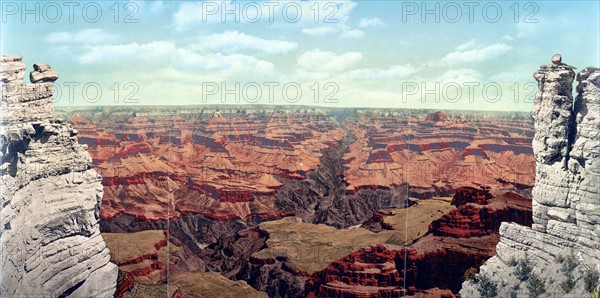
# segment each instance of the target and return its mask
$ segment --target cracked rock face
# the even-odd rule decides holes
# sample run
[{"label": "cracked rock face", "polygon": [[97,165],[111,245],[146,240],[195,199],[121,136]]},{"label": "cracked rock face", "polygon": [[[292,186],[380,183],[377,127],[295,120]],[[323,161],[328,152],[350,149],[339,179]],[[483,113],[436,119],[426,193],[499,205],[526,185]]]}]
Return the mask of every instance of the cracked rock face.
[{"label": "cracked rock face", "polygon": [[53,118],[52,94],[54,82],[59,75],[46,64],[36,64],[30,76],[31,84],[23,84],[25,69],[21,56],[0,56],[1,109],[0,132],[1,181],[0,238],[1,255],[0,272],[0,297],[112,297],[116,285],[117,267],[110,262],[109,251],[99,231],[99,206],[103,191],[100,177],[91,167],[91,158],[84,147],[78,143],[75,130],[65,121]]},{"label": "cracked rock face", "polygon": [[[552,57],[552,64],[543,66],[533,75],[539,86],[532,113],[535,124],[535,134],[533,148],[536,160],[536,181],[533,191],[533,222],[532,229],[514,224],[503,223],[500,229],[501,239],[497,246],[497,255],[486,262],[480,269],[480,273],[489,277],[498,287],[498,297],[532,295],[532,290],[527,288],[528,278],[522,281],[517,278],[515,262],[527,260],[534,271],[526,278],[536,275],[544,281],[544,295],[560,297],[585,297],[590,295],[585,287],[584,276],[589,272],[600,272],[600,68],[586,67],[576,76],[573,67],[563,64],[560,55]],[[465,282],[461,291],[462,297],[475,297],[480,295],[475,283]],[[563,260],[570,258],[574,260],[575,268],[567,271]],[[578,82],[576,99],[572,98],[572,86],[575,76]],[[569,279],[575,283],[571,289],[564,286]]]}]

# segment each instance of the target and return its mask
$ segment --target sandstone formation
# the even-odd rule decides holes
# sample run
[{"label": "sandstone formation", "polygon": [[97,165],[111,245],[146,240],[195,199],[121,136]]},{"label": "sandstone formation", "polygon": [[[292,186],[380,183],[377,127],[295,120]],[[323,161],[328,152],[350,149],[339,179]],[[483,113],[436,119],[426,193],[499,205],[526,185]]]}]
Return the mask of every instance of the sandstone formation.
[{"label": "sandstone formation", "polygon": [[100,176],[92,167],[92,159],[86,151],[87,146],[78,143],[76,130],[63,120],[53,118],[52,94],[54,81],[59,77],[47,64],[35,64],[30,77],[32,84],[24,84],[25,67],[20,56],[0,56],[1,102],[0,138],[2,179],[1,184],[2,202],[0,212],[0,245],[2,252],[0,279],[0,297],[111,297],[116,289],[117,267],[110,262],[109,251],[99,231],[99,208],[103,193]]},{"label": "sandstone formation", "polygon": [[[532,229],[512,224],[503,223],[500,228],[501,239],[497,246],[497,255],[481,267],[479,276],[496,284],[498,296],[503,297],[511,295],[538,295],[570,297],[585,297],[595,290],[598,295],[598,273],[600,266],[600,68],[587,67],[577,75],[577,96],[573,102],[572,85],[575,75],[574,68],[563,63],[559,54],[552,57],[552,64],[543,66],[534,75],[539,87],[532,114],[535,125],[535,136],[533,142],[536,164],[536,181],[533,191],[533,222]],[[480,295],[481,282],[464,282],[461,293],[465,298]],[[524,267],[530,267],[534,270],[526,275],[516,273]]]}]

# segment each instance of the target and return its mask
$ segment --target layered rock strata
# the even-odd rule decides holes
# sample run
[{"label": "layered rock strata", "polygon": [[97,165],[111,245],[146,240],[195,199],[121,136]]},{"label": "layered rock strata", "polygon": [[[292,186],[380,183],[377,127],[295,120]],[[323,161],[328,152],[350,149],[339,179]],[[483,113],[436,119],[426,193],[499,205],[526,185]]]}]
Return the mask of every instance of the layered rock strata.
[{"label": "layered rock strata", "polygon": [[[509,221],[521,225],[531,226],[531,211],[530,200],[510,191],[490,191],[471,189],[459,189],[451,203],[457,207],[431,222],[425,235],[404,246],[397,245],[396,237],[354,251],[344,257],[333,262],[323,269],[312,273],[306,283],[306,293],[311,297],[403,297],[407,296],[422,297],[454,297],[460,290],[464,275],[471,268],[477,268],[486,260],[495,254],[495,247],[499,240],[498,231],[501,221]],[[403,228],[390,231],[381,231],[377,235],[398,232]],[[409,210],[432,200],[423,200],[418,204],[407,209]],[[411,223],[410,230],[415,228],[416,220],[407,220]]]},{"label": "layered rock strata", "polygon": [[[600,72],[599,68],[588,67],[577,75],[577,96],[573,102],[572,85],[575,75],[574,68],[562,63],[559,55],[554,55],[552,64],[543,66],[534,75],[540,88],[536,96],[532,115],[535,122],[535,134],[533,145],[536,161],[536,182],[533,191],[533,229],[504,222],[500,228],[501,239],[497,246],[497,255],[480,268],[480,276],[484,275],[497,284],[499,296],[543,294],[549,296],[584,297],[594,290],[594,278],[597,287],[600,268],[600,158]],[[477,282],[465,282],[461,293],[465,298],[480,295]],[[527,275],[519,274],[525,267],[534,268]]]},{"label": "layered rock strata", "polygon": [[2,259],[0,265],[0,297],[111,297],[116,289],[117,267],[110,262],[109,251],[99,231],[99,207],[103,192],[101,178],[92,168],[92,159],[86,151],[86,146],[78,144],[77,131],[63,120],[53,118],[52,94],[54,82],[59,75],[46,64],[36,64],[30,75],[31,84],[23,84],[25,69],[21,56],[0,56],[1,107],[0,116],[1,178],[0,243]]},{"label": "layered rock strata", "polygon": [[344,180],[347,184],[346,192],[351,194],[361,189],[385,188],[409,185],[409,196],[417,198],[429,198],[437,196],[452,196],[460,187],[475,187],[485,186],[493,189],[504,189],[519,190],[531,188],[534,182],[534,165],[533,152],[530,144],[533,133],[530,121],[521,117],[501,118],[493,114],[483,119],[480,114],[476,117],[452,117],[442,112],[433,113],[423,117],[410,117],[373,113],[368,114],[357,113],[345,118],[344,123],[350,133],[356,138],[342,158]]}]

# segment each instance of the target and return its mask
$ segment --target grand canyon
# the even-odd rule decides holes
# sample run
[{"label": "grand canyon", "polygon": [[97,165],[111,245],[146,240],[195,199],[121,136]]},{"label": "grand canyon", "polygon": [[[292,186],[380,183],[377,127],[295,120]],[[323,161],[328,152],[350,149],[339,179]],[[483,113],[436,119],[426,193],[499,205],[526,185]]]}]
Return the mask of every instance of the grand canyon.
[{"label": "grand canyon", "polygon": [[[597,211],[598,99],[600,70],[589,67],[578,73],[577,97],[571,96],[574,69],[557,58],[534,74],[540,85],[532,115],[515,112],[442,111],[399,109],[352,109],[297,106],[191,106],[52,108],[52,84],[59,75],[47,64],[35,64],[29,84],[22,84],[25,67],[20,56],[2,56],[2,170],[3,187],[2,234],[3,243],[2,294],[9,296],[47,295],[65,297],[106,296],[130,297],[404,297],[538,296],[550,292],[579,297],[597,294]],[[543,272],[556,272],[550,281]]]},{"label": "grand canyon", "polygon": [[[534,162],[531,142],[533,135],[532,121],[523,113],[484,113],[461,111],[390,110],[243,106],[229,107],[164,107],[123,110],[110,107],[56,111],[77,129],[79,142],[87,146],[95,169],[102,177],[104,192],[100,209],[100,227],[120,271],[117,296],[142,297],[149,291],[183,296],[201,286],[218,287],[210,291],[223,291],[234,283],[246,291],[244,295],[267,295],[271,297],[351,296],[457,295],[467,269],[476,268],[495,253],[500,223],[506,221],[531,226],[531,189],[534,183]],[[185,284],[185,280],[197,281],[198,285]]]},{"label": "grand canyon", "polygon": [[0,298],[303,298],[600,298],[600,1],[390,1],[316,0],[250,1],[226,0],[0,1]]}]

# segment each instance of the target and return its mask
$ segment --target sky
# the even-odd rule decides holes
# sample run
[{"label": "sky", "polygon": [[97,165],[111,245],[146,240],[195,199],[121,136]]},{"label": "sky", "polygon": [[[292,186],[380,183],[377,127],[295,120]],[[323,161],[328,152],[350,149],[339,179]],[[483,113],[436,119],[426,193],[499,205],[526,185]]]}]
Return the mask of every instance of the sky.
[{"label": "sky", "polygon": [[109,1],[69,2],[1,1],[1,53],[22,55],[30,72],[34,63],[47,63],[61,75],[55,83],[55,106],[113,105],[289,104],[340,107],[413,108],[515,111],[530,111],[537,86],[531,75],[543,64],[549,64],[553,54],[562,53],[563,62],[581,68],[600,65],[600,1],[537,1],[527,2],[505,1],[322,1]]}]

